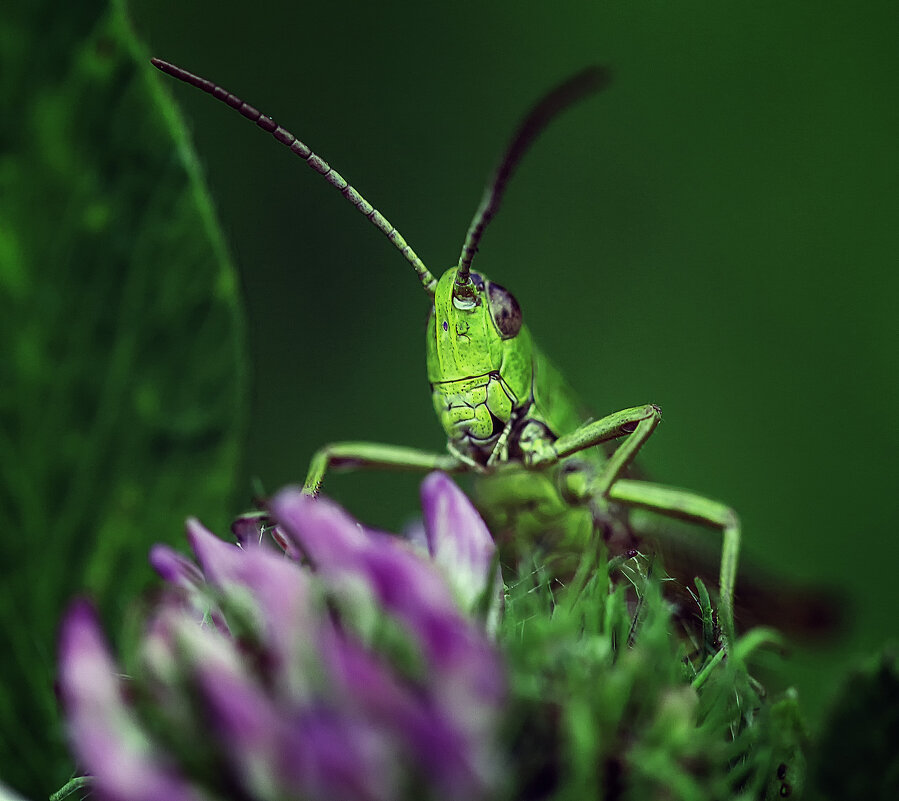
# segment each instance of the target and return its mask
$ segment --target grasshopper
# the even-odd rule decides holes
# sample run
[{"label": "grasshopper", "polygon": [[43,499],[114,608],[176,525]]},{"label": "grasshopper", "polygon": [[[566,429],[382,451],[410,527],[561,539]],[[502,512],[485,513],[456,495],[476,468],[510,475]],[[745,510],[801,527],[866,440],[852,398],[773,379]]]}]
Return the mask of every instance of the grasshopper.
[{"label": "grasshopper", "polygon": [[662,418],[658,405],[643,404],[585,422],[573,390],[537,347],[522,319],[521,308],[510,291],[470,268],[484,231],[497,212],[511,176],[533,142],[550,121],[569,106],[609,85],[610,71],[603,67],[590,67],[550,90],[519,123],[472,219],[457,263],[436,279],[395,227],[331,166],[287,130],[222,87],[167,62],[154,58],[151,63],[163,72],[208,93],[238,111],[295,153],[337,190],[392,242],[413,268],[432,304],[427,326],[427,369],[434,408],[447,437],[447,452],[434,453],[406,447],[368,442],[339,442],[324,446],[313,456],[303,491],[316,495],[329,468],[372,468],[473,473],[476,477],[476,501],[492,531],[511,549],[518,543],[538,544],[552,558],[580,552],[596,530],[608,541],[625,542],[641,534],[637,509],[691,521],[719,530],[723,538],[719,573],[719,619],[728,642],[734,637],[733,598],[740,543],[740,521],[731,507],[690,491],[628,477],[628,468]]}]

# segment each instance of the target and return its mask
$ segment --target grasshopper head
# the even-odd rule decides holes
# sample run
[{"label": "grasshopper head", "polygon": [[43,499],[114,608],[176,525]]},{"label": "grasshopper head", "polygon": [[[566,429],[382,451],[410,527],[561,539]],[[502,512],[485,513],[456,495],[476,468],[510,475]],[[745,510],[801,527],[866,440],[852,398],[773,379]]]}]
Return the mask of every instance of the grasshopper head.
[{"label": "grasshopper head", "polygon": [[[601,67],[590,67],[561,83],[542,98],[521,121],[507,147],[469,226],[457,265],[444,273],[434,288],[434,309],[428,329],[428,370],[431,383],[482,375],[501,370],[505,355],[516,348],[515,340],[522,328],[521,308],[510,292],[470,269],[484,231],[497,212],[507,185],[519,162],[534,140],[550,121],[571,104],[608,84],[610,71]],[[427,283],[426,288],[430,294],[433,284]]]},{"label": "grasshopper head", "polygon": [[499,371],[503,362],[505,341],[515,339],[522,327],[522,312],[513,295],[504,288],[478,273],[471,272],[463,285],[457,282],[458,267],[446,271],[438,282],[435,293],[434,306],[428,328],[428,372],[431,383],[449,381]]}]

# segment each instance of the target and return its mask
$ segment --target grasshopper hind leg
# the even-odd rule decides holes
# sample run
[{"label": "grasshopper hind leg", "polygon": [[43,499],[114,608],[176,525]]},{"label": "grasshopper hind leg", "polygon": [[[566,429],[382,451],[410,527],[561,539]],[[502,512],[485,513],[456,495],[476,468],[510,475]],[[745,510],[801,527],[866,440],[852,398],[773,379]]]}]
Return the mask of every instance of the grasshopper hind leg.
[{"label": "grasshopper hind leg", "polygon": [[731,507],[690,491],[645,481],[626,479],[618,479],[607,491],[608,500],[630,507],[642,508],[665,516],[697,523],[721,531],[722,539],[719,579],[719,616],[723,631],[729,643],[733,643],[735,634],[733,606],[741,533],[739,518]]}]

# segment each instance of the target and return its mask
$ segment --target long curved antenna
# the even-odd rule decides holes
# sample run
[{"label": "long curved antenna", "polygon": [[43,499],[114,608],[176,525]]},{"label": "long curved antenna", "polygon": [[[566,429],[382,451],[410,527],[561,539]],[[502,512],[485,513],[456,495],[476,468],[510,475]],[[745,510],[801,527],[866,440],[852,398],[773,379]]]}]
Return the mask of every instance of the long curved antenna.
[{"label": "long curved antenna", "polygon": [[587,96],[608,86],[611,79],[611,71],[606,67],[592,66],[572,76],[545,95],[519,124],[503,155],[499,165],[485,191],[480,204],[470,224],[459,259],[456,283],[459,287],[468,283],[470,266],[484,231],[499,209],[507,185],[522,158],[530,146],[550,121],[571,105]]},{"label": "long curved antenna", "polygon": [[301,158],[314,170],[320,174],[389,239],[414,268],[426,292],[433,297],[437,281],[419,257],[394,226],[334,169],[296,137],[273,120],[228,91],[208,80],[193,74],[175,65],[153,57],[150,62],[162,72],[204,91],[233,108],[267,132]]}]

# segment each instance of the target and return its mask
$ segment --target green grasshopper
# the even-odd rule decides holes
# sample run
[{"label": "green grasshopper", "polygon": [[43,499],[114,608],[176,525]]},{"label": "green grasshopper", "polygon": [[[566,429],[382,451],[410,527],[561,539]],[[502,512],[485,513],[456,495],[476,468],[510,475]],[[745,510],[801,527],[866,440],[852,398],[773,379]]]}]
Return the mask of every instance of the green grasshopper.
[{"label": "green grasshopper", "polygon": [[516,543],[538,544],[549,556],[581,552],[598,528],[606,539],[621,542],[641,533],[635,508],[692,521],[720,530],[723,536],[719,583],[719,619],[728,641],[734,636],[733,597],[740,543],[740,523],[732,508],[692,492],[627,477],[628,468],[661,419],[660,408],[650,403],[584,422],[575,393],[533,342],[513,294],[470,267],[485,229],[497,212],[511,176],[531,144],[550,121],[571,104],[609,85],[609,70],[596,66],[578,73],[546,94],[520,122],[470,224],[457,264],[436,279],[392,224],[322,158],[273,120],[219,86],[162,60],[151,60],[163,72],[200,89],[231,106],[295,153],[337,190],[394,244],[414,269],[433,305],[427,325],[427,369],[435,411],[447,436],[447,453],[433,453],[411,448],[367,442],[343,442],[326,445],[313,456],[303,489],[316,495],[328,469],[377,468],[401,470],[468,472],[476,474],[476,501],[492,531],[514,548]]}]

